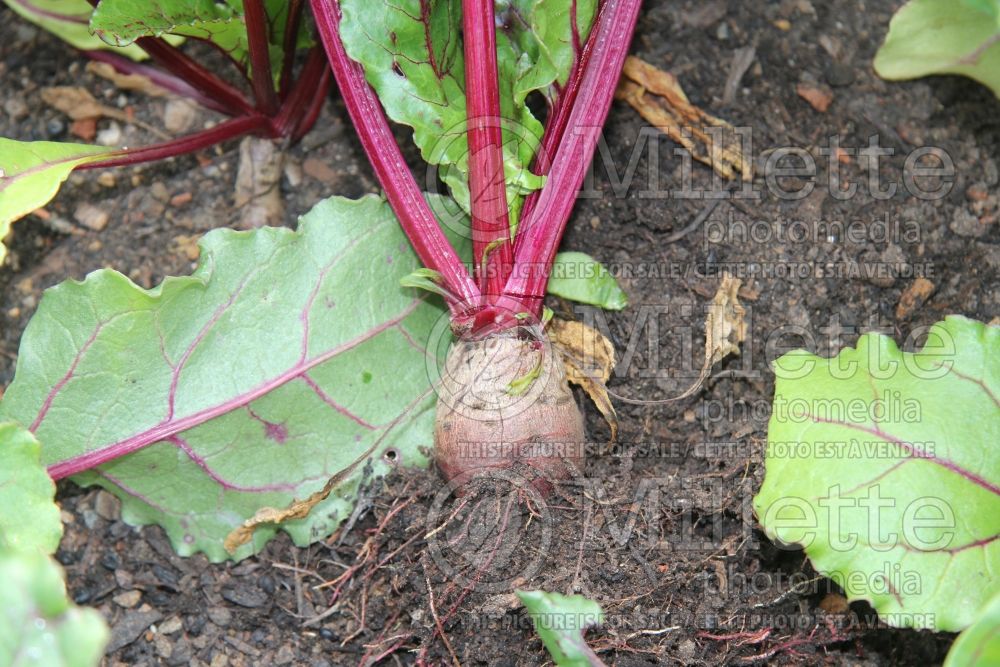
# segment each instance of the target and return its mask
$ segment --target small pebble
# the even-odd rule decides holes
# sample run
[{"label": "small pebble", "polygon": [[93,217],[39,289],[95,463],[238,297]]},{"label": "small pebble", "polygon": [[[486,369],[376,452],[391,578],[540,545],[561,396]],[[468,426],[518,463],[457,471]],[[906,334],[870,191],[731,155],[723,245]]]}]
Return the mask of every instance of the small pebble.
[{"label": "small pebble", "polygon": [[104,187],[109,188],[116,186],[116,179],[112,171],[103,171],[97,178],[98,184]]},{"label": "small pebble", "polygon": [[59,139],[66,133],[66,125],[64,121],[58,118],[56,118],[49,121],[46,125],[46,132],[49,139]]},{"label": "small pebble", "polygon": [[90,203],[84,202],[78,206],[74,213],[74,219],[83,226],[94,231],[101,231],[106,227],[109,221],[110,217],[108,213]]},{"label": "small pebble", "polygon": [[296,188],[301,184],[303,177],[303,172],[300,165],[290,159],[286,159],[284,167],[284,175],[289,187]]},{"label": "small pebble", "polygon": [[173,634],[181,630],[183,626],[182,622],[178,616],[173,616],[162,623],[159,627],[159,632],[165,635]]},{"label": "small pebble", "polygon": [[278,650],[273,660],[275,665],[287,665],[293,663],[295,660],[295,654],[293,649],[287,645],[282,645]]},{"label": "small pebble", "polygon": [[153,641],[158,655],[164,659],[168,659],[172,656],[173,648],[171,640],[162,634],[156,634]]},{"label": "small pebble", "polygon": [[161,202],[168,202],[170,198],[170,195],[166,187],[162,181],[155,181],[150,188],[150,192],[155,199]]},{"label": "small pebble", "polygon": [[113,572],[121,566],[121,559],[115,551],[106,551],[101,559],[101,565],[106,569]]},{"label": "small pebble", "polygon": [[4,110],[11,119],[16,121],[28,115],[28,107],[21,97],[17,96],[11,96],[4,104]]},{"label": "small pebble", "polygon": [[106,490],[99,490],[95,498],[94,508],[98,515],[109,521],[116,521],[120,516],[121,504],[120,500]]},{"label": "small pebble", "polygon": [[111,121],[108,127],[98,132],[96,138],[96,143],[105,146],[117,146],[121,145],[123,133],[120,125],[116,121]]},{"label": "small pebble", "polygon": [[833,62],[826,69],[825,77],[828,84],[834,87],[842,87],[851,85],[855,80],[856,75],[854,68],[842,63]]},{"label": "small pebble", "polygon": [[303,162],[302,167],[305,174],[319,181],[329,185],[336,183],[338,176],[335,170],[330,167],[325,161],[310,157]]},{"label": "small pebble", "polygon": [[186,100],[180,99],[172,99],[166,103],[164,111],[164,125],[167,131],[171,133],[178,134],[186,132],[193,127],[197,116],[197,111],[195,107]]},{"label": "small pebble", "polygon": [[190,192],[184,192],[176,195],[171,198],[169,203],[173,207],[177,208],[187,204],[191,202],[193,198],[193,194]]},{"label": "small pebble", "polygon": [[232,615],[228,609],[224,607],[210,607],[207,611],[208,617],[212,622],[220,627],[227,627],[231,621]]},{"label": "small pebble", "polygon": [[113,600],[118,606],[128,609],[135,607],[141,601],[141,592],[137,590],[132,590],[120,594],[114,597]]}]

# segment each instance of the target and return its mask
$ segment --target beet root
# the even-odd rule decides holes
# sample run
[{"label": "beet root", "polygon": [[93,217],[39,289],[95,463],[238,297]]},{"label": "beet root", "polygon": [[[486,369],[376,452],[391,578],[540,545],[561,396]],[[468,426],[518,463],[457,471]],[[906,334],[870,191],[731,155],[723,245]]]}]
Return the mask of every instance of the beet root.
[{"label": "beet root", "polygon": [[535,487],[546,489],[548,480],[565,479],[583,464],[585,436],[583,418],[568,387],[561,359],[547,340],[531,340],[500,334],[477,340],[458,340],[449,351],[439,384],[435,433],[435,458],[446,479],[465,479],[488,474],[491,470],[515,468],[530,476]]}]

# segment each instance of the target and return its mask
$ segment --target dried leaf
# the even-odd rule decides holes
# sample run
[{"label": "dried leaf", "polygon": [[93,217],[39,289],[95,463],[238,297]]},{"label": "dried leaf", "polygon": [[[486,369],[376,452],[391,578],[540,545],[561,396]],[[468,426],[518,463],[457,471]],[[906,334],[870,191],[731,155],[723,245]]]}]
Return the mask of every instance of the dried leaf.
[{"label": "dried leaf", "polygon": [[705,325],[706,334],[705,355],[703,366],[696,381],[680,395],[660,400],[642,400],[625,397],[609,391],[612,396],[627,403],[645,405],[653,405],[677,401],[689,397],[699,390],[708,376],[712,366],[727,356],[740,354],[739,346],[746,338],[745,310],[738,300],[738,294],[742,281],[724,273],[722,281],[709,307]]},{"label": "dried leaf", "polygon": [[382,441],[380,437],[375,443],[352,463],[329,479],[322,489],[313,493],[303,500],[295,500],[284,508],[262,507],[249,519],[229,533],[222,544],[229,554],[234,554],[241,546],[250,543],[257,528],[266,525],[278,525],[286,521],[305,518],[316,505],[326,499],[340,483],[346,480],[357,468],[361,463],[367,459]]},{"label": "dried leaf", "polygon": [[739,344],[745,340],[746,335],[745,310],[738,300],[738,291],[743,281],[724,273],[722,281],[709,307],[705,325],[706,334],[705,355],[703,367],[695,383],[682,394],[670,400],[679,400],[694,394],[702,385],[707,378],[713,365],[728,356],[740,354]]},{"label": "dried leaf", "polygon": [[151,79],[140,74],[124,74],[119,72],[109,63],[90,61],[86,67],[86,71],[111,81],[119,89],[140,92],[151,96],[160,97],[167,96],[170,92],[153,83]]},{"label": "dried leaf", "polygon": [[44,102],[66,115],[73,120],[107,117],[125,122],[129,122],[124,111],[103,104],[96,100],[90,92],[80,87],[68,86],[54,86],[41,89],[41,96]]},{"label": "dried leaf", "polygon": [[549,324],[548,332],[551,340],[561,353],[568,381],[581,387],[591,398],[606,420],[611,430],[611,440],[616,440],[618,424],[616,414],[605,385],[610,376],[614,363],[615,352],[612,343],[598,331],[579,322],[554,319]]},{"label": "dried leaf", "polygon": [[171,138],[160,130],[131,116],[124,111],[101,103],[88,91],[80,87],[70,86],[55,86],[41,89],[41,95],[44,102],[66,115],[73,120],[108,118],[135,125],[142,128],[160,138],[166,140]]},{"label": "dried leaf", "polygon": [[[744,181],[752,181],[752,161],[742,154],[740,138],[730,124],[703,111],[690,103],[675,76],[649,64],[634,56],[626,58],[616,98],[627,102],[645,119],[690,151],[694,158],[710,166],[723,177],[733,178],[738,171]],[[710,127],[719,127],[722,131],[708,132]]]},{"label": "dried leaf", "polygon": [[897,319],[902,320],[909,318],[911,314],[924,304],[936,288],[935,284],[926,278],[920,277],[913,281],[904,291],[901,296],[896,311],[896,315]]}]

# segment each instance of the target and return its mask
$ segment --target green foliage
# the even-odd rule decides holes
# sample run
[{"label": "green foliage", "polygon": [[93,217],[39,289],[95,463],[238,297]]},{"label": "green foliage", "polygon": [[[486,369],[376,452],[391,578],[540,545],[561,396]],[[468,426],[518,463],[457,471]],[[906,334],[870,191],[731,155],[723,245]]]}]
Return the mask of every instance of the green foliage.
[{"label": "green foliage", "polygon": [[[176,35],[207,40],[217,45],[237,62],[248,65],[248,44],[246,28],[243,18],[243,0],[156,0],[102,0],[91,16],[90,29],[111,45],[127,46],[140,37]],[[271,28],[269,32],[269,51],[273,75],[276,79],[280,74],[283,55],[283,30],[288,11],[288,0],[265,0],[265,7]]]},{"label": "green foliage", "polygon": [[53,501],[56,487],[40,463],[40,445],[30,432],[10,422],[0,423],[0,552],[40,552],[46,554],[54,553],[62,536],[62,527],[59,510]]},{"label": "green foliage", "polygon": [[[467,128],[460,0],[408,0],[390,3],[380,0],[343,0],[341,34],[347,53],[363,65],[368,81],[373,85],[389,117],[414,129],[414,140],[427,163],[441,166],[442,176],[462,208],[469,211]],[[507,196],[515,219],[520,208],[520,195],[540,188],[544,180],[528,170],[539,144],[543,128],[524,103],[527,94],[536,89],[549,95],[553,83],[564,82],[572,65],[573,31],[569,20],[571,0],[540,0],[501,3],[496,10],[505,27],[498,31],[498,63]],[[580,39],[585,40],[593,17],[593,0],[582,3],[577,15],[582,29]]]},{"label": "green foliage", "polygon": [[514,102],[522,104],[527,95],[534,91],[541,91],[550,102],[555,100],[557,87],[565,84],[575,59],[573,20],[574,12],[576,16],[575,34],[580,46],[585,41],[596,12],[596,0],[577,0],[573,3],[562,0],[501,0],[494,5],[501,27],[497,34],[498,62],[503,63],[502,70],[510,76]]},{"label": "green foliage", "polygon": [[609,271],[602,264],[585,253],[572,251],[557,253],[553,264],[551,276],[548,285],[548,293],[577,302],[598,306],[610,310],[623,310],[628,304],[628,298]]},{"label": "green foliage", "polygon": [[973,625],[961,633],[952,646],[944,662],[944,667],[987,667],[1000,665],[1000,595],[997,595],[982,609]]},{"label": "green foliage", "polygon": [[895,80],[916,78],[932,74],[961,74],[977,80],[991,88],[1000,97],[1000,0],[911,0],[898,11],[891,21],[888,35],[875,57],[874,66],[877,73],[883,78]]},{"label": "green foliage", "polygon": [[55,486],[40,464],[38,443],[28,431],[10,422],[0,423],[0,583],[0,665],[43,665],[47,667],[89,667],[98,664],[109,632],[98,612],[73,608],[67,597],[60,567],[48,556],[56,550],[62,531],[59,510],[54,501]]},{"label": "green foliage", "polygon": [[[443,310],[427,302],[426,295],[398,286],[419,264],[388,205],[375,195],[355,201],[335,197],[322,202],[301,219],[299,231],[268,227],[250,232],[215,230],[203,238],[200,264],[192,276],[169,278],[152,290],[142,290],[114,270],[94,271],[84,282],[67,281],[47,292],[23,335],[16,375],[0,405],[2,417],[30,424],[43,443],[43,458],[53,475],[77,472],[99,459],[111,461],[74,478],[83,485],[101,484],[123,499],[123,517],[132,524],[160,523],[182,556],[203,550],[214,561],[228,557],[221,544],[228,533],[263,507],[281,508],[322,488],[326,481],[374,447],[369,466],[360,466],[305,518],[282,524],[300,546],[328,536],[350,512],[359,486],[389,469],[383,453],[392,447],[396,463],[421,466],[431,445],[434,400],[422,347]],[[236,555],[238,559],[259,550],[276,529],[263,527]]]},{"label": "green foliage", "polygon": [[579,595],[568,596],[540,591],[525,591],[517,590],[517,594],[532,620],[536,631],[558,667],[584,667],[601,664],[584,639],[583,634],[587,628],[601,624],[603,620],[603,613],[598,603]]},{"label": "green foliage", "polygon": [[78,49],[84,50],[105,49],[114,49],[123,55],[136,60],[141,60],[147,57],[143,50],[135,46],[119,48],[110,45],[90,32],[89,20],[94,7],[86,0],[3,0],[13,11],[25,19],[43,28]]},{"label": "green foliage", "polygon": [[76,608],[68,601],[60,567],[51,559],[42,555],[13,552],[0,549],[0,623],[0,664],[13,666],[78,667],[90,667],[98,665],[109,636],[108,630],[100,614],[96,610]]},{"label": "green foliage", "polygon": [[868,599],[888,624],[958,631],[972,623],[975,611],[1000,590],[1000,450],[1000,329],[954,315],[933,326],[920,353],[902,353],[889,337],[866,333],[855,348],[845,348],[834,358],[824,359],[800,350],[783,355],[776,363],[775,401],[769,426],[765,481],[754,502],[755,511],[769,537],[784,543],[802,545],[817,570],[839,582],[850,599]]},{"label": "green foliage", "polygon": [[43,206],[54,197],[60,185],[74,168],[89,161],[104,159],[114,149],[98,146],[49,142],[20,142],[0,137],[0,263],[6,255],[6,248],[1,242],[8,232],[12,222]]}]

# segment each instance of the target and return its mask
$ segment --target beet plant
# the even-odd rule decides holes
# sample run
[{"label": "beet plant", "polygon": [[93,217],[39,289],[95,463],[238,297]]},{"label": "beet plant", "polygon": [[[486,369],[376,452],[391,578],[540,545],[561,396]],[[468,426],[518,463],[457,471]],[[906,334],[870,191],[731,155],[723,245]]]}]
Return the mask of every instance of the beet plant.
[{"label": "beet plant", "polygon": [[[561,238],[618,81],[607,73],[621,71],[640,3],[633,1],[555,5],[478,0],[421,4],[412,11],[390,5],[315,0],[312,6],[336,79],[363,144],[402,227],[447,304],[457,342],[448,353],[439,390],[435,434],[436,458],[448,478],[522,463],[548,479],[567,476],[578,459],[585,432],[581,416],[566,385],[562,367],[540,328],[543,299]],[[427,161],[441,166],[457,202],[469,210],[473,265],[471,277],[437,225],[391,138],[382,107],[389,116],[414,128],[414,139]],[[550,111],[543,131],[527,105],[528,94],[542,92]],[[504,443],[503,451],[484,455],[482,445]],[[461,52],[457,47],[460,29],[465,45]],[[536,53],[536,67],[524,67]],[[371,31],[371,21],[386,30]]]},{"label": "beet plant", "polygon": [[[0,137],[0,242],[12,223],[47,203],[73,169],[101,169],[161,160],[194,152],[240,137],[256,136],[285,143],[297,141],[315,124],[329,88],[330,72],[320,46],[311,45],[303,0],[231,0],[227,2],[190,2],[183,0],[138,3],[122,0],[4,0],[11,9],[63,39],[93,60],[109,64],[120,73],[147,76],[157,87],[188,98],[229,118],[210,128],[147,146],[120,148],[46,141],[20,141]],[[179,47],[181,40],[203,44],[217,56],[215,67]],[[0,243],[0,261],[6,252]]]},{"label": "beet plant", "polygon": [[[259,550],[280,527],[300,546],[324,538],[350,517],[357,495],[395,465],[424,465],[436,458],[447,476],[519,464],[544,481],[565,475],[579,459],[584,427],[556,350],[546,338],[543,301],[547,291],[614,309],[624,307],[626,298],[599,264],[583,253],[556,253],[608,109],[639,9],[638,0],[485,3],[477,1],[317,2],[310,9],[342,97],[386,196],[330,197],[300,219],[298,229],[216,230],[202,238],[199,265],[191,276],[173,277],[146,291],[110,268],[48,289],[23,335],[14,379],[0,402],[0,417],[29,429],[42,443],[42,460],[52,478],[102,486],[123,500],[123,518],[134,525],[159,523],[181,555],[203,552],[211,559],[243,558]],[[423,193],[395,141],[390,119],[412,127],[415,143],[451,195]],[[496,457],[474,447],[502,442],[515,444]],[[527,103],[534,97],[546,111],[543,123]],[[108,28],[119,40],[135,36]]]}]

